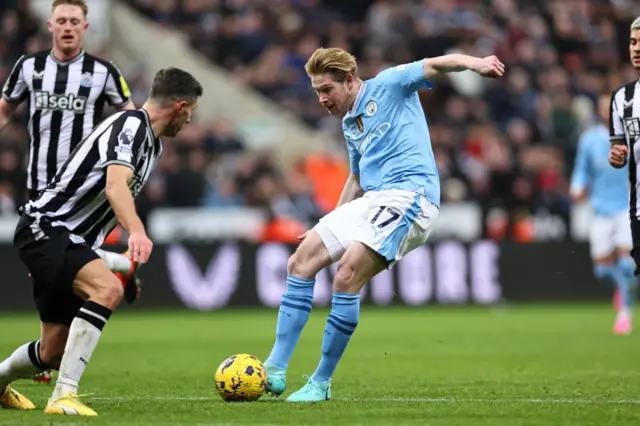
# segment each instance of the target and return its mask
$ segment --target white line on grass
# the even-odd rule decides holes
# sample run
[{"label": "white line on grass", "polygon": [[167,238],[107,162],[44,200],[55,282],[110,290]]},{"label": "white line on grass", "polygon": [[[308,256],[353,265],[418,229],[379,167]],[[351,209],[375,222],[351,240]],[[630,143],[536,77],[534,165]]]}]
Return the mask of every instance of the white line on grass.
[{"label": "white line on grass", "polygon": [[[411,402],[429,404],[488,403],[500,404],[511,403],[542,404],[564,405],[577,404],[588,404],[611,405],[629,404],[640,405],[640,399],[598,399],[576,398],[467,398],[463,397],[459,398],[448,398],[444,397],[440,398],[416,397],[389,397],[385,398],[375,397],[356,397],[354,398],[333,398],[334,401],[349,402]],[[88,397],[88,399],[96,400],[122,402],[149,401],[189,401],[193,402],[204,401],[217,401],[220,399],[216,396],[126,396],[103,397],[98,396],[94,397]],[[270,398],[266,400],[276,400]]]}]

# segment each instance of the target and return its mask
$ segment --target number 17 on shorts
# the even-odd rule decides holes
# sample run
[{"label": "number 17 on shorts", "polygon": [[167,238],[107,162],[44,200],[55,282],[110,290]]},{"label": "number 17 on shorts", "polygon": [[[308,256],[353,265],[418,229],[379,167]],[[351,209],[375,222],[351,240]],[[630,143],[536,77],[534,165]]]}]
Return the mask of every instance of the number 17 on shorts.
[{"label": "number 17 on shorts", "polygon": [[426,242],[434,222],[439,214],[438,208],[422,196],[413,192],[401,190],[368,191],[363,197],[347,203],[325,216],[315,228],[323,240],[333,260],[337,261],[352,242],[357,241],[367,245],[385,258],[391,267],[407,253]]}]

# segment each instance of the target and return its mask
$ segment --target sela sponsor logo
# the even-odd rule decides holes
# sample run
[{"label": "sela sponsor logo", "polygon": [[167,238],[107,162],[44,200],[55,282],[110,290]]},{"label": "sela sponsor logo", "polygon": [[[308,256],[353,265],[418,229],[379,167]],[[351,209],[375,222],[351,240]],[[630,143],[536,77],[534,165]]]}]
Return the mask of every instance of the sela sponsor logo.
[{"label": "sela sponsor logo", "polygon": [[636,117],[630,117],[624,119],[624,123],[628,134],[630,138],[634,138],[635,139],[639,137],[640,137],[640,119]]},{"label": "sela sponsor logo", "polygon": [[72,111],[78,113],[84,112],[87,102],[87,98],[83,96],[78,96],[74,94],[59,95],[44,91],[38,91],[34,93],[36,109],[41,110]]}]

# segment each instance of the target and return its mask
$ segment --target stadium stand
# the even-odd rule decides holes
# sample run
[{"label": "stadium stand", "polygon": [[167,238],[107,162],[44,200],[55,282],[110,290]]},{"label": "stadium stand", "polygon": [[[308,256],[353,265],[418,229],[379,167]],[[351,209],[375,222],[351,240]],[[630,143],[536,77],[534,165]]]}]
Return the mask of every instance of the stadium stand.
[{"label": "stadium stand", "polygon": [[[486,81],[465,73],[439,80],[434,91],[420,94],[430,123],[432,140],[442,180],[443,202],[474,201],[481,205],[486,219],[485,235],[498,239],[507,237],[522,241],[531,240],[531,216],[549,214],[568,222],[570,214],[567,183],[579,134],[591,119],[594,98],[635,77],[627,63],[627,26],[638,10],[632,1],[573,1],[461,0],[446,2],[435,0],[408,1],[326,0],[134,0],[127,2],[159,25],[177,28],[189,37],[191,45],[247,86],[272,99],[305,122],[331,135],[341,147],[340,118],[327,117],[310,89],[303,68],[306,58],[318,46],[339,46],[354,51],[360,62],[362,77],[370,77],[389,65],[456,51],[479,55],[497,54],[509,67],[508,75],[502,81]],[[163,163],[138,205],[146,213],[157,206],[205,207],[264,206],[274,218],[288,218],[307,226],[333,206],[347,170],[342,162],[319,154],[298,160],[290,170],[280,170],[267,152],[249,152],[232,125],[218,116],[185,130],[180,137],[167,142]],[[21,204],[23,191],[24,123],[17,120],[1,137],[0,172],[0,213]],[[48,45],[27,14],[3,3],[0,77],[4,77],[19,53]],[[148,90],[140,74],[127,76],[137,102]]]}]

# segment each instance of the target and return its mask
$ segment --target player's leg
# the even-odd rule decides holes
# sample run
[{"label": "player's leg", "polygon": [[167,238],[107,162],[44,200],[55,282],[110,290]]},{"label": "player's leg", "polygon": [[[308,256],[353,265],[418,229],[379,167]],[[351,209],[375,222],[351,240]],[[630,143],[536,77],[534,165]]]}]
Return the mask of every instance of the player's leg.
[{"label": "player's leg", "polygon": [[17,409],[32,409],[36,406],[29,400],[10,386],[13,381],[20,379],[32,377],[36,373],[48,370],[52,368],[57,368],[56,359],[59,366],[59,358],[56,353],[56,347],[62,353],[68,327],[56,324],[42,323],[40,340],[26,343],[18,348],[6,359],[0,365],[0,406]]},{"label": "player's leg", "polygon": [[334,281],[331,311],[326,322],[325,333],[322,345],[322,358],[315,372],[311,378],[318,382],[329,382],[348,343],[359,322],[360,302],[360,291],[364,284],[388,266],[387,260],[382,256],[361,242],[354,242],[349,247],[339,263],[337,272]]},{"label": "player's leg", "polygon": [[49,367],[45,370],[31,377],[35,382],[45,384],[50,384],[54,377],[53,372],[59,368],[59,363],[63,353],[68,333],[69,324],[65,325],[50,323],[42,323],[41,343],[42,342],[40,351],[42,360],[51,360],[42,363]]},{"label": "player's leg", "polygon": [[631,230],[629,224],[628,214],[624,213],[617,217],[614,239],[615,246],[617,247],[617,267],[621,276],[621,283],[618,287],[620,296],[620,307],[613,330],[614,334],[626,335],[632,331],[632,311],[635,299],[635,291],[637,287],[637,278],[635,275],[635,266],[630,254],[632,245]]},{"label": "player's leg", "polygon": [[360,290],[371,278],[387,267],[391,267],[407,253],[424,243],[428,236],[433,222],[438,215],[438,209],[422,197],[409,192],[393,190],[366,194],[365,198],[369,204],[368,213],[360,224],[360,233],[348,247],[338,266],[338,271],[334,279],[332,308],[327,320],[322,345],[322,356],[316,371],[304,387],[287,398],[288,402],[314,402],[330,399],[330,388],[331,378],[359,322],[360,298]]},{"label": "player's leg", "polygon": [[[124,289],[124,300],[130,304],[134,302],[139,298],[141,291],[142,283],[137,273],[137,265],[127,254],[123,254],[97,249],[96,252],[104,261],[107,266],[116,276],[120,281]],[[50,368],[31,377],[35,382],[45,384],[51,383],[53,376],[53,372]]]},{"label": "player's leg", "polygon": [[333,262],[322,240],[316,231],[310,230],[298,248],[288,261],[286,288],[281,300],[276,330],[276,340],[269,356],[264,363],[267,373],[267,392],[277,395],[283,393],[286,387],[286,370],[301,333],[309,317],[313,301],[313,295],[316,273]]},{"label": "player's leg", "polygon": [[589,237],[590,243],[590,252],[594,275],[597,280],[607,285],[613,285],[614,289],[614,308],[616,308],[616,300],[620,292],[619,288],[624,278],[616,264],[615,219],[611,217],[594,216],[590,225],[590,233]]},{"label": "player's leg", "polygon": [[135,265],[131,258],[125,254],[108,251],[102,249],[98,249],[94,251],[101,257],[108,268],[113,272],[124,274],[129,274],[133,269]]},{"label": "player's leg", "polygon": [[338,364],[359,322],[360,302],[360,291],[364,284],[388,266],[386,259],[366,245],[360,242],[353,242],[347,249],[339,263],[338,268],[334,281],[331,311],[326,322],[322,343],[322,356],[316,370],[304,387],[287,397],[287,402],[313,402],[327,400],[331,398],[330,382]]},{"label": "player's leg", "polygon": [[353,241],[358,224],[368,214],[367,202],[361,198],[343,205],[326,215],[306,236],[288,262],[287,287],[281,303],[278,320],[276,343],[270,355],[265,362],[267,373],[266,391],[276,395],[283,393],[286,387],[286,368],[302,330],[309,316],[312,307],[315,276],[320,270],[341,258],[349,242]]},{"label": "player's leg", "polygon": [[[56,273],[63,261],[63,252],[68,243],[68,237],[66,240],[56,233],[46,234],[41,230],[37,229],[37,225],[23,217],[19,221],[13,243],[18,249],[21,260],[27,267],[33,279],[33,296],[42,323],[41,338],[36,341],[24,344],[13,352],[0,366],[0,405],[13,408],[33,408],[33,404],[11,389],[9,384],[18,378],[28,377],[34,374],[57,366],[59,359],[54,355],[63,349],[70,321],[65,323],[59,314],[65,302],[62,289],[57,286]],[[44,234],[48,238],[41,238]]]},{"label": "player's leg", "polygon": [[88,364],[101,336],[102,331],[110,317],[112,312],[119,304],[123,295],[123,290],[120,282],[92,250],[82,246],[74,246],[76,249],[66,251],[65,273],[74,273],[73,286],[73,292],[84,301],[71,322],[68,337],[60,365],[58,379],[49,404],[45,412],[49,414],[84,415],[93,416],[97,414],[80,402],[77,396],[77,392],[80,380]]},{"label": "player's leg", "polygon": [[73,316],[65,313],[69,306],[68,297],[63,297],[60,293],[48,292],[44,286],[36,282],[34,286],[34,293],[41,320],[41,336],[39,340],[25,344],[17,349],[4,361],[0,365],[0,405],[9,408],[16,408],[27,409],[34,408],[33,404],[25,397],[10,387],[10,383],[18,379],[31,377],[36,373],[59,368],[69,330],[69,325]]}]

